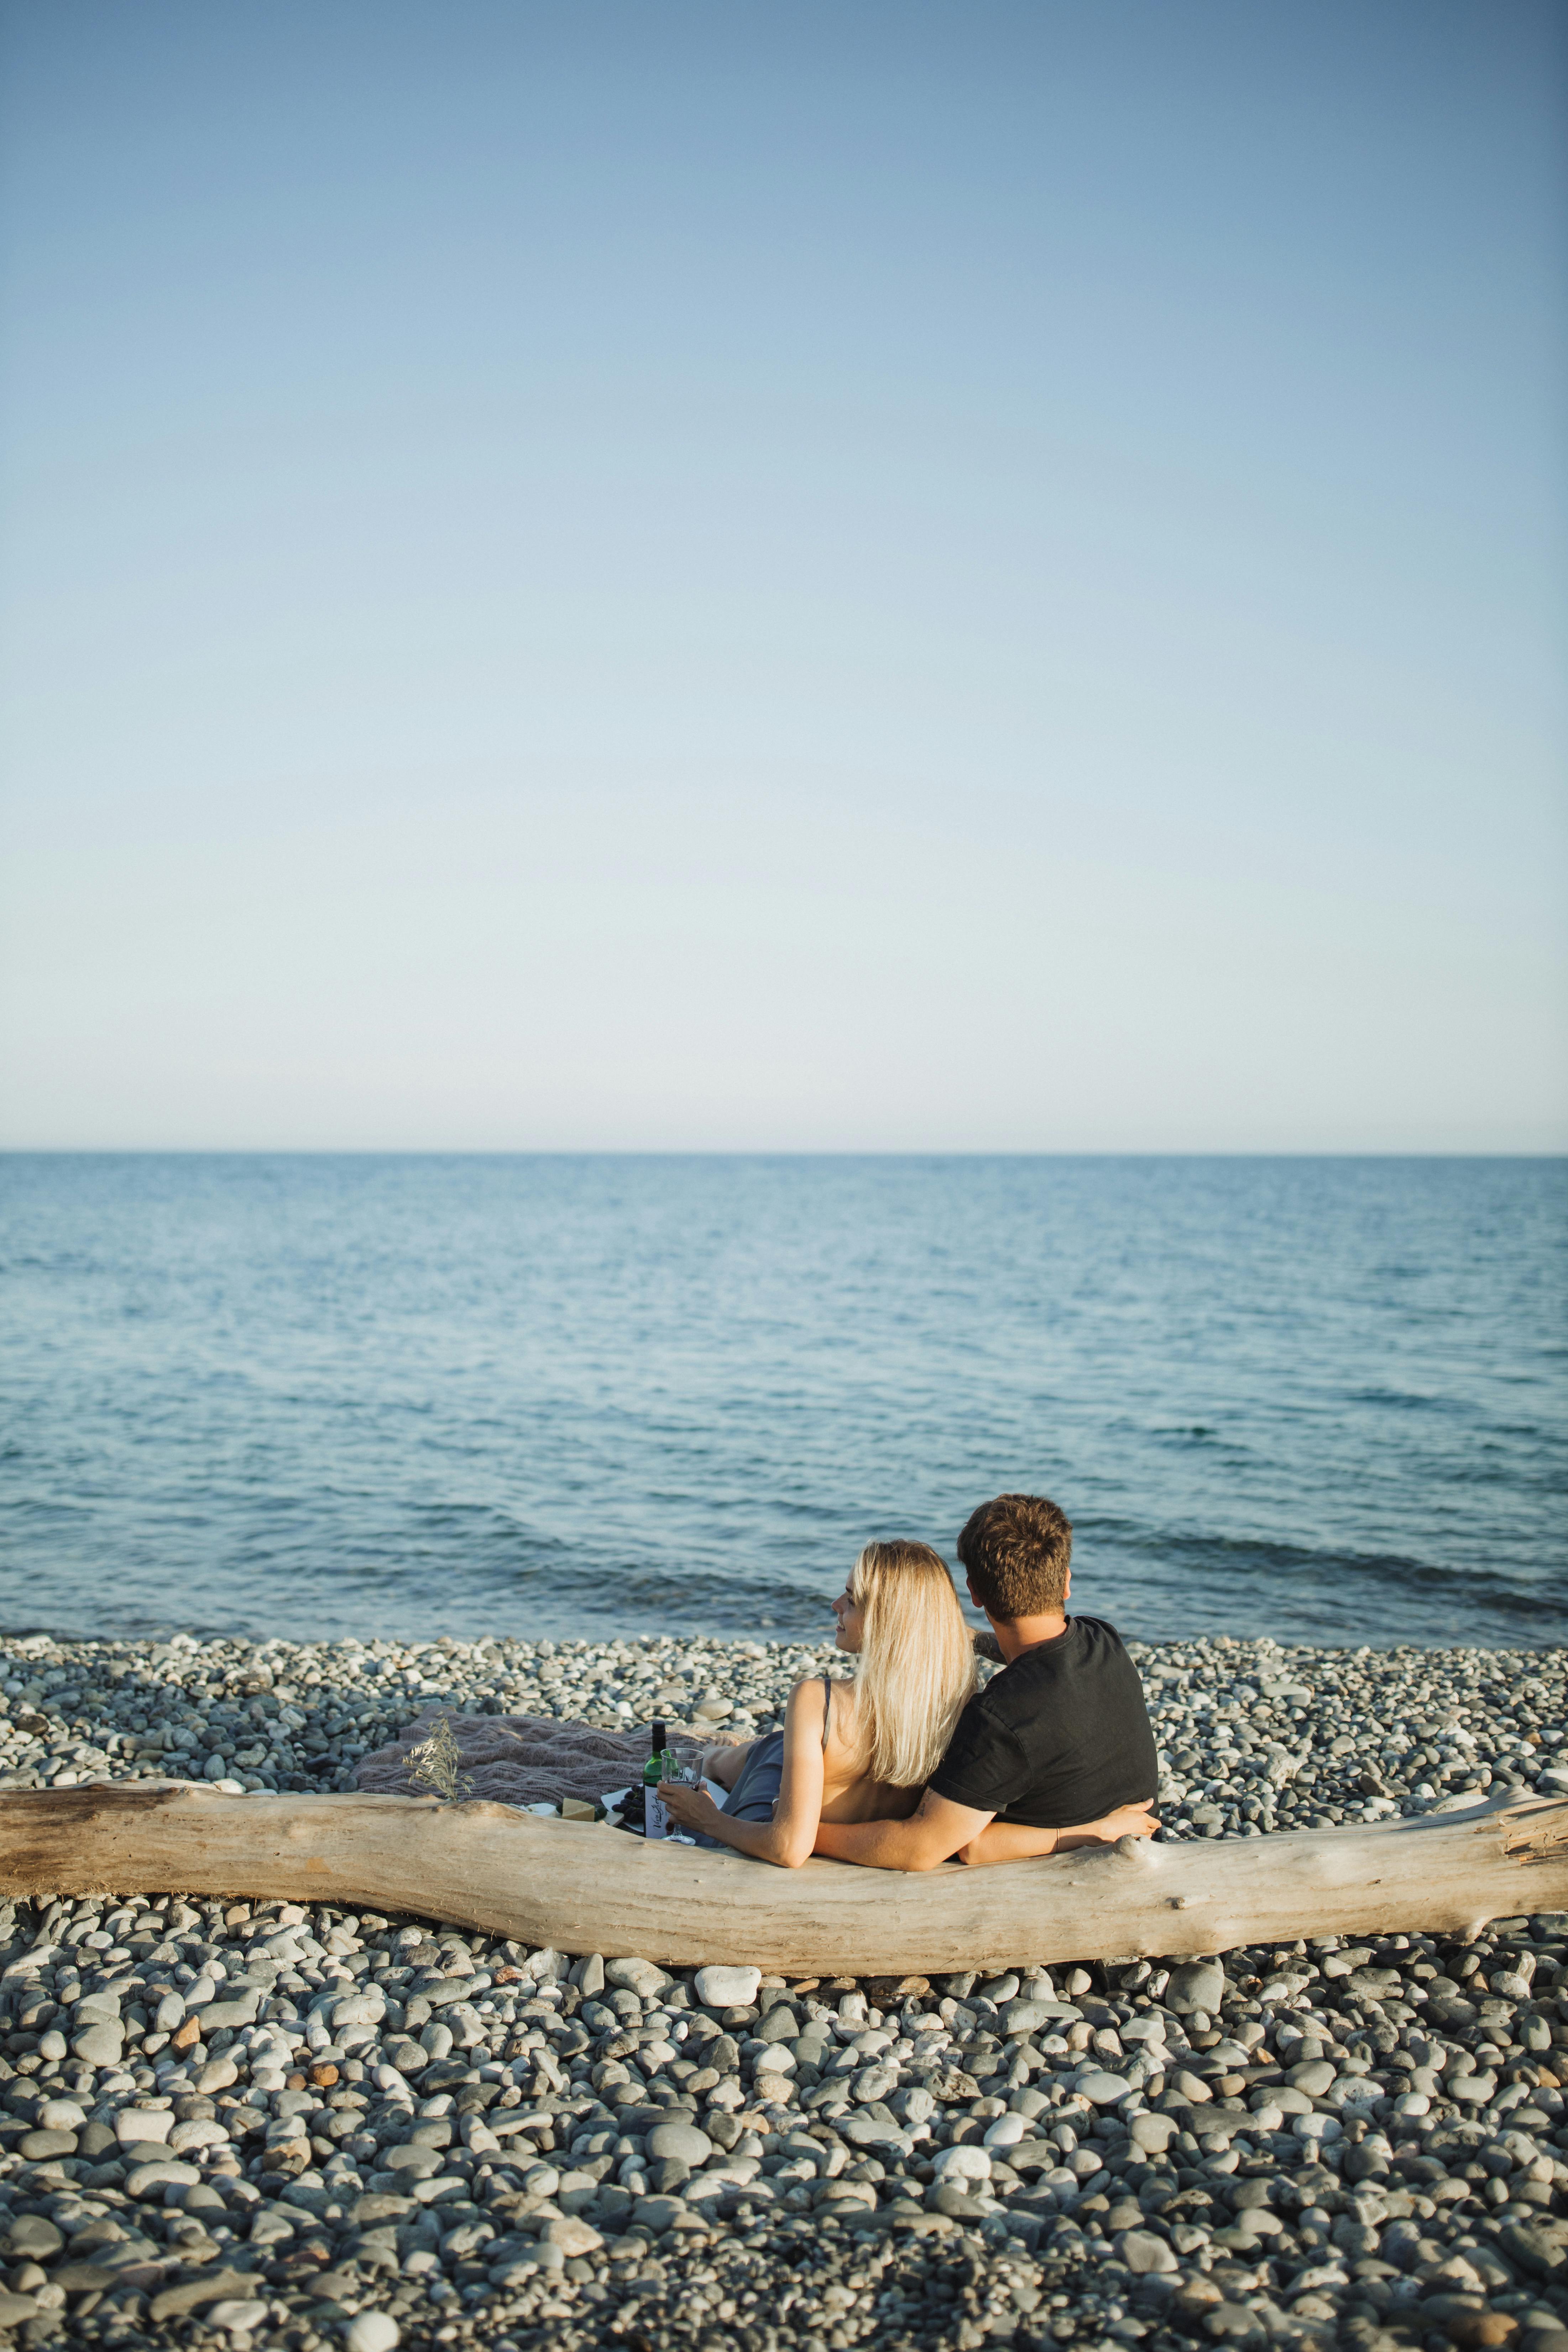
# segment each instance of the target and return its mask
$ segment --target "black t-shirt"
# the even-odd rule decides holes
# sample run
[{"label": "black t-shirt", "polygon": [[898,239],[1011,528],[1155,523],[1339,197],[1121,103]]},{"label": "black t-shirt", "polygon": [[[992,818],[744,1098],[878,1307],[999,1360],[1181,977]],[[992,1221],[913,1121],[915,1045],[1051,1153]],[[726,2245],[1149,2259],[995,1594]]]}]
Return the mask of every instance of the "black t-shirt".
[{"label": "black t-shirt", "polygon": [[957,1804],[1026,1826],[1065,1828],[1089,1823],[1123,1803],[1154,1800],[1158,1775],[1156,1748],[1137,1671],[1113,1626],[1091,1618],[1071,1618],[1062,1634],[1026,1651],[970,1700],[929,1786],[933,1792]]}]

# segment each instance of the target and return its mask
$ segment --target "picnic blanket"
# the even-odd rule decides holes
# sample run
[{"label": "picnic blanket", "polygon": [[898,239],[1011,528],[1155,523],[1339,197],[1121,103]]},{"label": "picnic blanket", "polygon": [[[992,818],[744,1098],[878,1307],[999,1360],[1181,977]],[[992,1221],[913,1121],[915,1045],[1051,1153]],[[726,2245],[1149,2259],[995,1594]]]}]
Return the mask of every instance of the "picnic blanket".
[{"label": "picnic blanket", "polygon": [[[472,1779],[471,1795],[515,1805],[560,1801],[568,1796],[595,1801],[609,1791],[640,1780],[648,1754],[647,1730],[612,1732],[584,1722],[533,1716],[463,1715],[437,1703],[428,1706],[388,1745],[361,1759],[354,1774],[359,1789],[370,1793],[409,1794],[408,1759],[411,1748],[432,1734],[442,1716],[447,1716],[460,1756],[459,1770]],[[699,1738],[674,1728],[668,1743],[683,1763],[698,1759],[713,1745],[731,1744],[740,1735],[709,1732]]]}]

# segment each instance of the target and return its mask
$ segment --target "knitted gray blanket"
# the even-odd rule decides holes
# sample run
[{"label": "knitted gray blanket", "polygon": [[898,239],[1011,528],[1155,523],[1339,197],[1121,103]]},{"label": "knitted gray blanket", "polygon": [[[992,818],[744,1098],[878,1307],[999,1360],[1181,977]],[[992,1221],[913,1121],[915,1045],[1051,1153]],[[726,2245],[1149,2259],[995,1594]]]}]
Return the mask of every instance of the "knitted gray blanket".
[{"label": "knitted gray blanket", "polygon": [[[647,1730],[613,1733],[582,1722],[529,1716],[477,1716],[458,1714],[437,1703],[427,1707],[389,1745],[361,1759],[354,1773],[359,1789],[373,1793],[409,1794],[408,1754],[447,1715],[460,1756],[459,1770],[472,1779],[472,1795],[518,1806],[573,1797],[594,1801],[640,1778],[648,1755]],[[700,1739],[677,1729],[668,1743],[683,1762],[695,1759],[715,1745],[732,1744],[739,1735],[712,1731]]]}]

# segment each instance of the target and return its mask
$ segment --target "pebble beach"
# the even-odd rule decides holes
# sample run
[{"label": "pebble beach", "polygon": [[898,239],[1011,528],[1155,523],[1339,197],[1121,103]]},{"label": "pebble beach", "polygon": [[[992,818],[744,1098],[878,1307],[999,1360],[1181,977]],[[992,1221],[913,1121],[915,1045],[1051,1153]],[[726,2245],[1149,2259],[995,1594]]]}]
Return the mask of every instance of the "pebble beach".
[{"label": "pebble beach", "polygon": [[[1468,1945],[1421,1934],[1242,1949],[1179,1965],[1026,1967],[1000,1978],[801,1980],[531,1948],[419,1920],[275,1904],[182,1900],[178,1895],[0,1906],[0,2326],[31,2346],[198,2344],[385,2352],[402,2345],[842,2352],[850,2345],[1182,2346],[1496,2346],[1568,2352],[1568,1920],[1552,1914],[1499,1921]],[[748,1732],[773,1725],[793,1682],[835,1658],[803,1643],[62,1641],[0,1639],[0,1790],[153,1777],[249,1790],[351,1789],[357,1764],[429,1707]],[[1468,1805],[1503,1790],[1568,1792],[1563,1653],[1300,1648],[1210,1638],[1134,1648],[1161,1745],[1163,1837],[1245,1836]]]}]

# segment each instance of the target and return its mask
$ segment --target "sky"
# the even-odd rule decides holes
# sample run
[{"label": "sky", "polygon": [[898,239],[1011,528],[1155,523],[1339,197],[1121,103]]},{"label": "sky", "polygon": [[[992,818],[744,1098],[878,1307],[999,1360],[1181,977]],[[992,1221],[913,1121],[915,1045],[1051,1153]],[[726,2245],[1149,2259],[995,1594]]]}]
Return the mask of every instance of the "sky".
[{"label": "sky", "polygon": [[1536,1151],[1568,1149],[1564,16],[1519,0],[1258,7],[1250,0],[587,3],[11,1],[0,30],[0,1145],[58,1149]]}]

